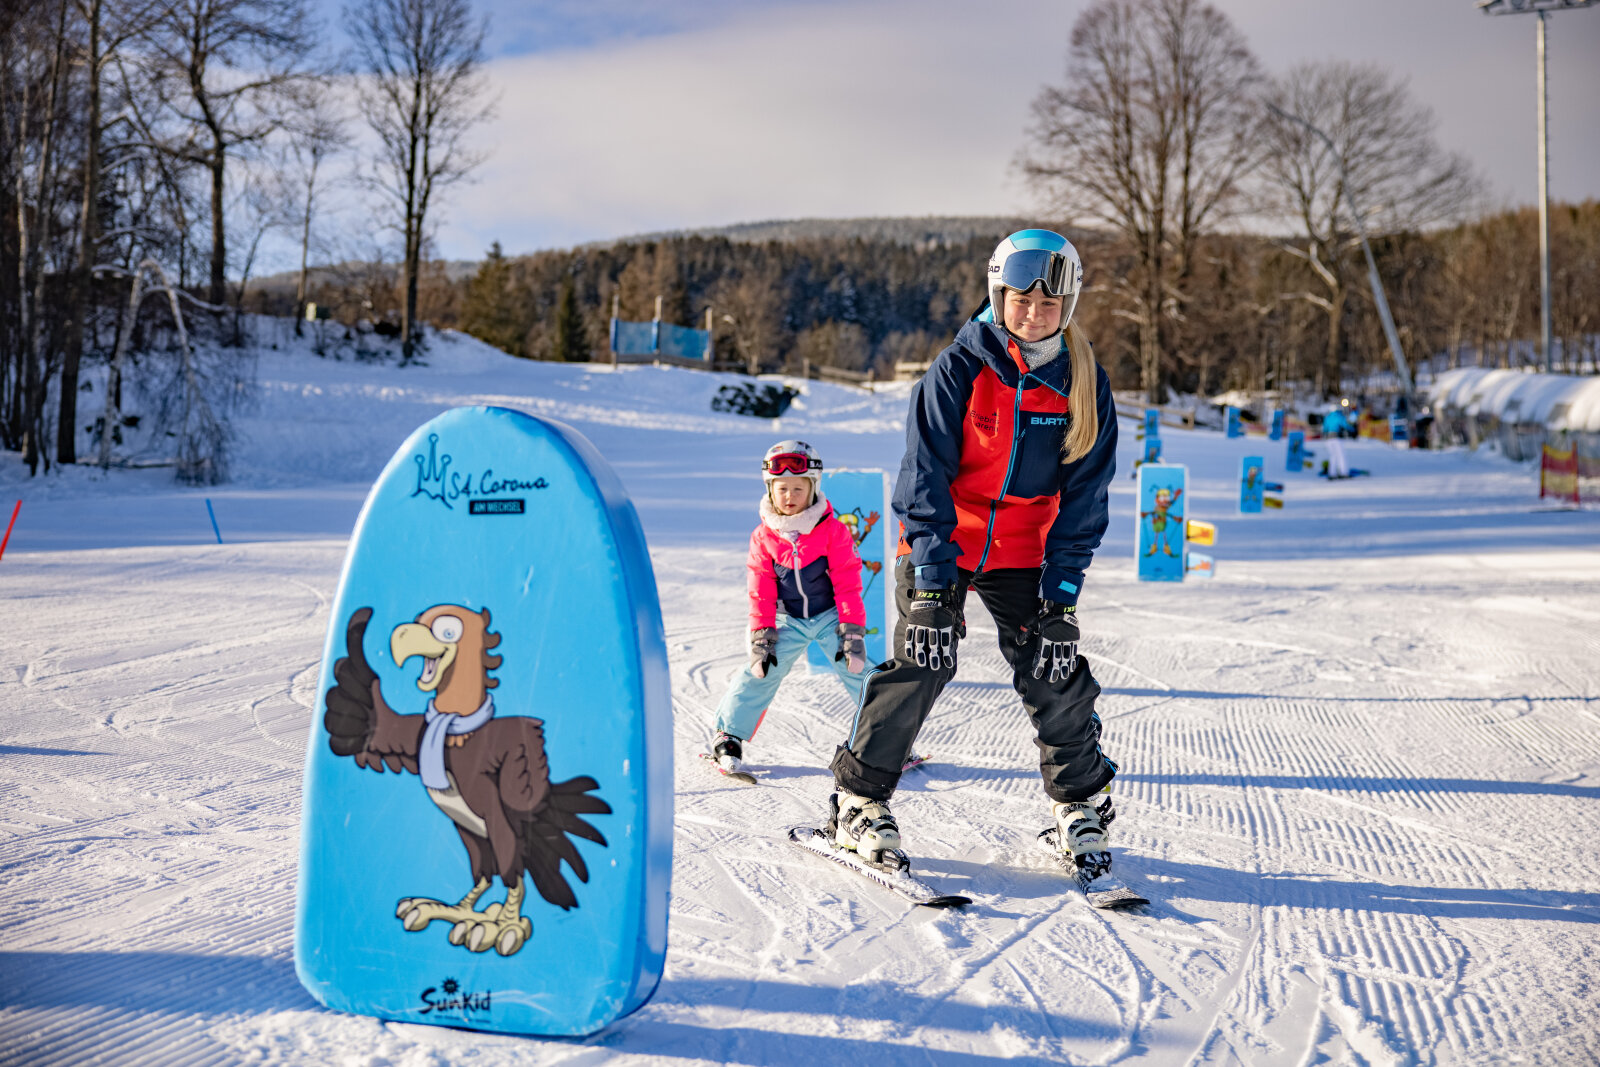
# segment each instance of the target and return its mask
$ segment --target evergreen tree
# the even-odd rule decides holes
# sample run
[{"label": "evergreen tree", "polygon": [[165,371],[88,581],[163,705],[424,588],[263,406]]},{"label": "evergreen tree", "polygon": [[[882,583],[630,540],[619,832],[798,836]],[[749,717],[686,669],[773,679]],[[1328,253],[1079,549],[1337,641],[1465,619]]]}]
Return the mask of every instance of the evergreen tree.
[{"label": "evergreen tree", "polygon": [[513,287],[512,264],[503,255],[500,243],[496,240],[488,252],[487,257],[469,283],[461,318],[461,328],[466,332],[513,355],[523,357],[527,356],[526,341],[529,324],[525,310],[529,301],[518,299]]},{"label": "evergreen tree", "polygon": [[563,278],[556,312],[554,357],[556,361],[573,362],[589,362],[590,350],[576,296],[576,288],[570,273]]}]

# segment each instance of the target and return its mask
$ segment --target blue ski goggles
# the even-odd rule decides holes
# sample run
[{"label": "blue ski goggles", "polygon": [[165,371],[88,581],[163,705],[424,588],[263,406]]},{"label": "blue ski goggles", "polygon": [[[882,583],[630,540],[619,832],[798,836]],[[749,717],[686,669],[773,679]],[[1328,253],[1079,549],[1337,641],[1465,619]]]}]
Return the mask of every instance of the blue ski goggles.
[{"label": "blue ski goggles", "polygon": [[1026,249],[1012,252],[1001,266],[999,281],[1002,286],[1025,293],[1041,283],[1047,295],[1060,298],[1072,295],[1073,271],[1071,262],[1065,255],[1045,249]]}]

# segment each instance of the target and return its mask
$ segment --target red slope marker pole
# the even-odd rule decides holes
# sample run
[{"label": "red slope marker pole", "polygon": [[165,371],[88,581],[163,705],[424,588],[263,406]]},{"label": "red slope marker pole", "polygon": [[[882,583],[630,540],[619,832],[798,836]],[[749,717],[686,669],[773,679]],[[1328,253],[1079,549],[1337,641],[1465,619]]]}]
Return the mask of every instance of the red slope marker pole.
[{"label": "red slope marker pole", "polygon": [[12,515],[6,531],[4,537],[0,539],[0,558],[2,558],[7,544],[20,510],[21,501],[19,499],[14,506]]}]

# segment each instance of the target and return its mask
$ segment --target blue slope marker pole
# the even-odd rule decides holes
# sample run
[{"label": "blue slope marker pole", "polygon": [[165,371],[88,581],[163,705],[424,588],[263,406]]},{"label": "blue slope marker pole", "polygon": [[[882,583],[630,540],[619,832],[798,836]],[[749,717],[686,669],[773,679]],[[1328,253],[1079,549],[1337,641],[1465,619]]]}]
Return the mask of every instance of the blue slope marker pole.
[{"label": "blue slope marker pole", "polygon": [[212,504],[211,498],[206,498],[205,501],[208,513],[216,538],[218,544],[223,544],[222,540]]}]

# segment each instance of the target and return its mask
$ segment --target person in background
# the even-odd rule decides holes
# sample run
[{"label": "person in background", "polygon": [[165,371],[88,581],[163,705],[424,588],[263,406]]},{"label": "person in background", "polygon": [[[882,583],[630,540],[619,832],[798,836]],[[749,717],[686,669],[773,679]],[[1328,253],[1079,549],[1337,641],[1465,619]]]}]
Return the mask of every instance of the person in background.
[{"label": "person in background", "polygon": [[815,449],[803,440],[785,440],[770,447],[761,464],[765,491],[759,505],[760,522],[751,535],[746,567],[749,604],[749,662],[733,679],[720,704],[710,754],[723,774],[744,774],[745,746],[754,736],[783,678],[812,643],[836,640],[830,650],[835,671],[856,704],[860,702],[865,666],[865,612],[862,597],[861,564],[851,532],[837,517],[819,487],[823,464]]}]

